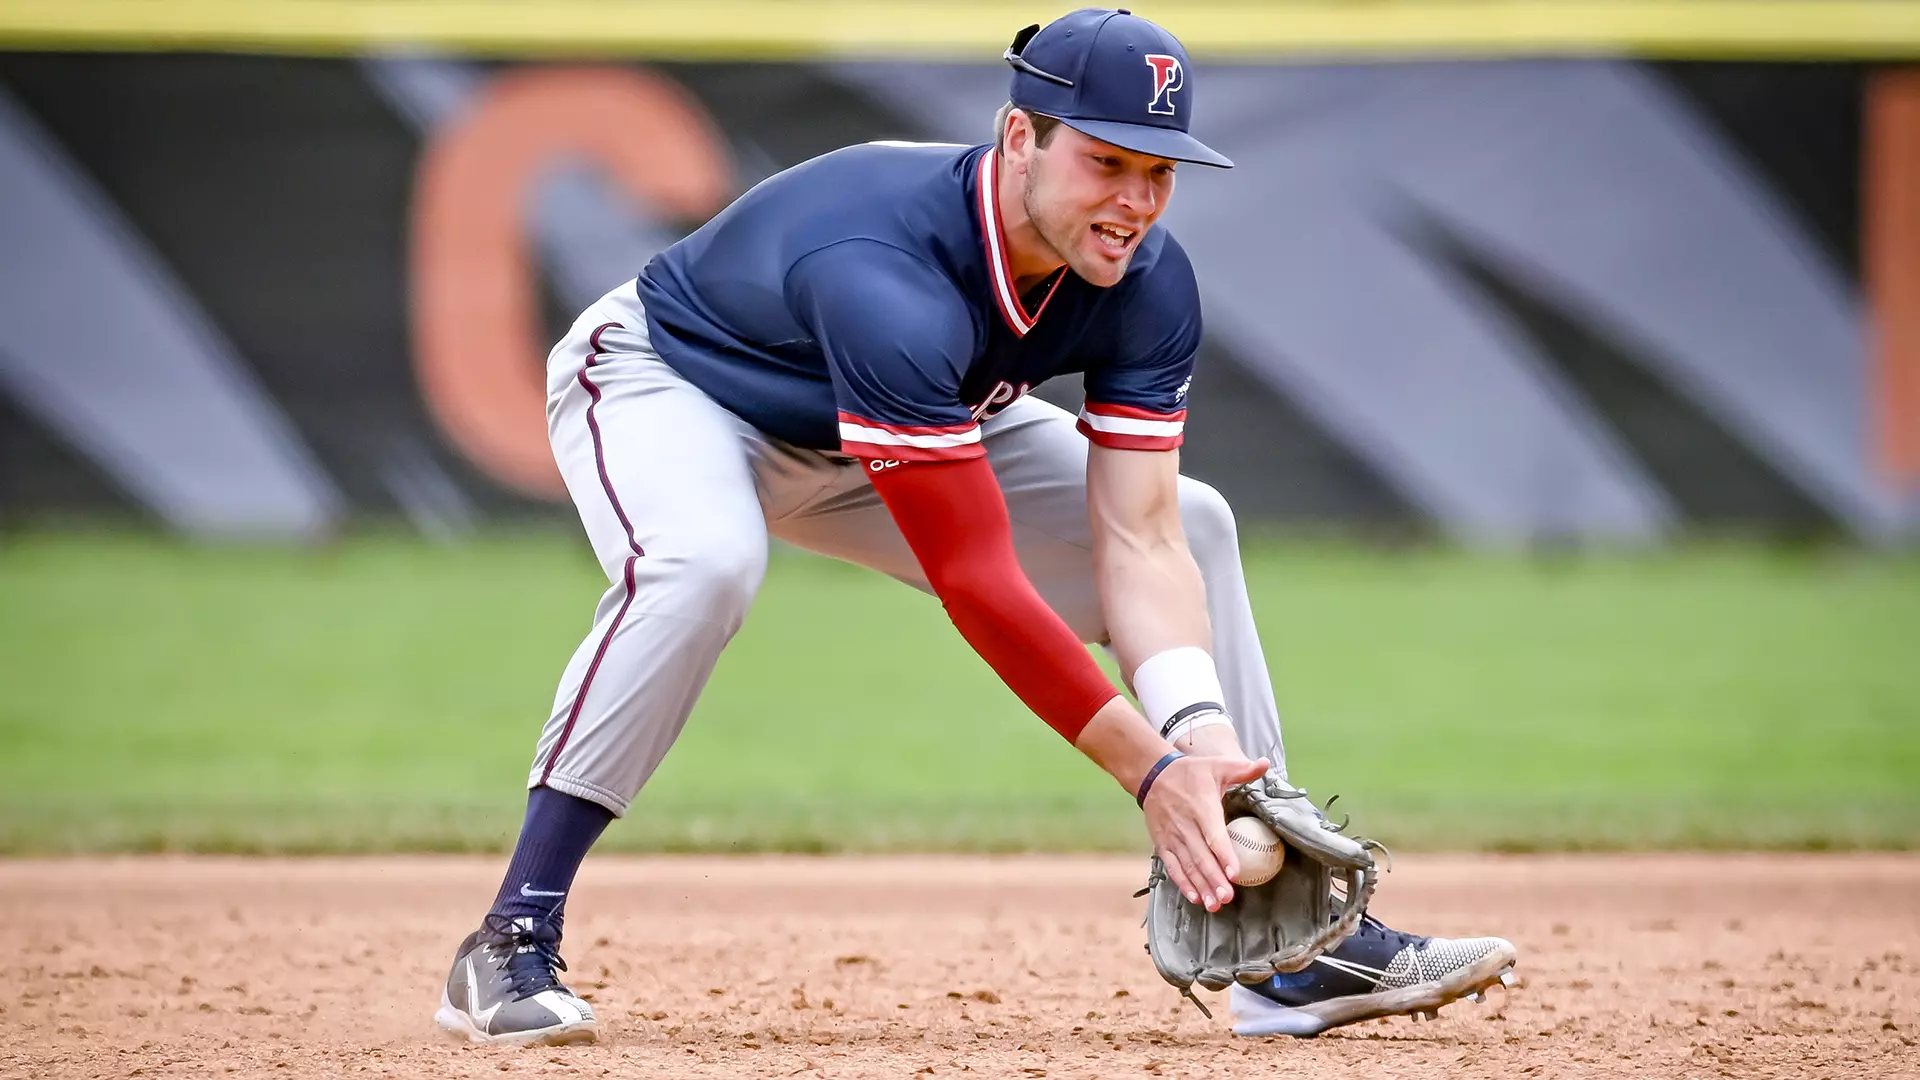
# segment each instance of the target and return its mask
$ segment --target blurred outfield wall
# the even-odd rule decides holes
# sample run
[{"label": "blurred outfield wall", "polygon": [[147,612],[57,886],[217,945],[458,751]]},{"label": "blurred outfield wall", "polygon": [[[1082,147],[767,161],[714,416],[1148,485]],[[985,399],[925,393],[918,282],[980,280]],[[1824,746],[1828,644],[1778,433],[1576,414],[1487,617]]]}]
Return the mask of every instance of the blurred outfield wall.
[{"label": "blurred outfield wall", "polygon": [[[1189,170],[1167,219],[1199,266],[1209,332],[1193,393],[1187,469],[1220,485],[1247,520],[1356,524],[1497,542],[1572,537],[1636,544],[1699,529],[1838,534],[1880,544],[1920,536],[1920,4],[1894,2],[1489,3],[1167,4],[1137,9],[1183,35],[1196,57],[1196,129],[1241,164],[1231,174]],[[128,509],[188,533],[316,535],[355,515],[400,516],[447,534],[498,518],[569,514],[545,447],[538,364],[573,313],[753,183],[809,156],[868,138],[982,141],[1008,78],[997,57],[1014,30],[1065,5],[757,2],[507,4],[425,0],[8,0],[0,10],[0,518]]]}]

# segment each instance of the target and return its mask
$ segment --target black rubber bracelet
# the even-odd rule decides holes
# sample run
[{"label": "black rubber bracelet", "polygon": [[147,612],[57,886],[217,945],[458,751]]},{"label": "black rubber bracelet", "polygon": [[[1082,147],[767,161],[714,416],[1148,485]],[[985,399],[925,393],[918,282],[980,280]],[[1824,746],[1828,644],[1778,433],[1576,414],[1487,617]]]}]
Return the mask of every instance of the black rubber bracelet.
[{"label": "black rubber bracelet", "polygon": [[1145,800],[1153,784],[1162,771],[1174,761],[1186,755],[1176,750],[1170,752],[1157,761],[1148,771],[1142,781],[1136,796],[1137,805],[1143,808]]},{"label": "black rubber bracelet", "polygon": [[1217,712],[1224,715],[1226,710],[1222,704],[1210,701],[1200,701],[1192,704],[1173,714],[1161,728],[1160,735],[1165,739],[1182,720],[1208,712]]}]

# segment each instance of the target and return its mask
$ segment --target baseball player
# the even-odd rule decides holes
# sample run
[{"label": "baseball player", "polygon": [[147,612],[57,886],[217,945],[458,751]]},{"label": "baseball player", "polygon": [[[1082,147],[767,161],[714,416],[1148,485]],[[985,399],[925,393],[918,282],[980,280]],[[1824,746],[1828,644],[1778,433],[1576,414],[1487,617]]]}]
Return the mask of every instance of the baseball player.
[{"label": "baseball player", "polygon": [[[622,815],[674,741],[763,580],[769,536],[880,571],[939,597],[956,628],[1028,707],[1138,799],[1153,846],[1186,899],[1213,910],[1232,901],[1235,864],[1221,809],[1227,787],[1285,772],[1278,714],[1246,593],[1233,518],[1220,494],[1177,471],[1201,316],[1193,266],[1162,227],[1178,164],[1232,166],[1189,133],[1196,73],[1170,33],[1125,11],[1087,9],[1021,32],[1007,52],[1013,87],[988,145],[867,144],[831,152],[767,179],[584,312],[548,358],[548,416],[552,449],[610,585],[563,677],[533,761],[525,825],[490,913],[458,948],[436,1021],[476,1042],[581,1042],[597,1038],[593,1010],[558,979],[563,906],[578,866],[611,818]],[[1371,920],[1312,966],[1232,995],[1241,1034],[1308,1034],[1371,1016],[1427,1009],[1488,986],[1515,958],[1505,940],[1415,938]],[[1087,400],[1077,417],[1027,394],[1046,378],[1082,373]],[[1139,703],[1133,705],[1089,657],[1083,642],[1109,646]]]}]

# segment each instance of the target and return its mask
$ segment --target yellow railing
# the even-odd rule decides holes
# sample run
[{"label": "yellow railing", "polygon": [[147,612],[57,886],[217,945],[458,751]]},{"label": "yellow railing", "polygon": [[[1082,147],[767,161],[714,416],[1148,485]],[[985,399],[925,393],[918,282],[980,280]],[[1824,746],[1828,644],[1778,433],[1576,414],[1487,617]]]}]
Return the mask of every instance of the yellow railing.
[{"label": "yellow railing", "polygon": [[[959,0],[299,0],[0,0],[0,49],[229,51],[332,55],[411,47],[500,56],[598,55],[661,58],[811,58],[860,55],[991,60],[1020,26],[1059,14],[1072,4]],[[1570,55],[1811,59],[1920,57],[1920,2],[1902,0],[1321,0],[1143,0],[1137,10],[1176,31],[1195,55],[1230,60],[1273,57],[1346,59]]]}]

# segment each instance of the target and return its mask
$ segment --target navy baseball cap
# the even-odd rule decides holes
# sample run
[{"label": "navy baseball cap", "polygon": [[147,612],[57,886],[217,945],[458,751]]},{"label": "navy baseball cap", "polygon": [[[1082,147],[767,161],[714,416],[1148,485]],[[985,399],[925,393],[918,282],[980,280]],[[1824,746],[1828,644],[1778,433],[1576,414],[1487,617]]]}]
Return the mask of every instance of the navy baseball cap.
[{"label": "navy baseball cap", "polygon": [[1056,118],[1084,134],[1125,149],[1179,161],[1229,168],[1234,163],[1189,134],[1192,105],[1192,73],[1185,51],[1175,37],[1152,22],[1124,10],[1088,8],[1065,14],[1043,28],[1036,24],[1021,30],[1002,57],[1015,69],[1009,98],[1016,107]]}]

